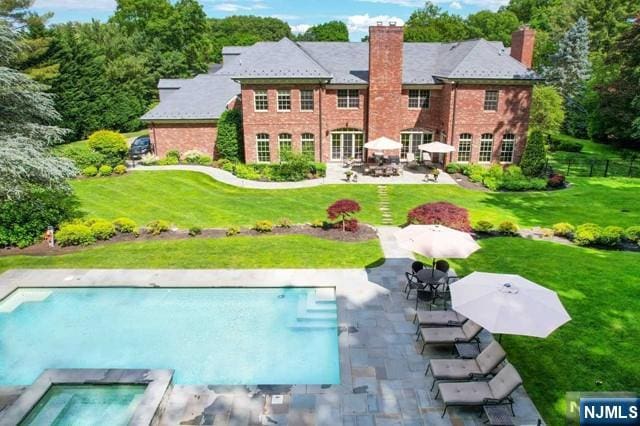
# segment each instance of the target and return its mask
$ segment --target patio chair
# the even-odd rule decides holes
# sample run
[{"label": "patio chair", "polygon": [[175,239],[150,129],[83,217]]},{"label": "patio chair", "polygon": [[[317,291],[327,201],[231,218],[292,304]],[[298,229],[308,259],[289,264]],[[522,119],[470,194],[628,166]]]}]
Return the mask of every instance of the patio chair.
[{"label": "patio chair", "polygon": [[423,262],[419,261],[414,261],[413,263],[412,261],[411,268],[413,273],[416,273],[421,270],[424,269],[425,266]]},{"label": "patio chair", "polygon": [[430,328],[422,327],[417,337],[416,341],[423,340],[423,346],[421,352],[422,354],[427,345],[453,345],[456,343],[468,343],[475,342],[479,350],[479,335],[483,328],[479,325],[471,320],[467,320],[461,327],[438,327]]},{"label": "patio chair", "polygon": [[374,176],[377,177],[382,177],[384,174],[384,169],[381,167],[379,166],[374,169]]},{"label": "patio chair", "polygon": [[468,319],[466,317],[452,310],[436,310],[438,311],[417,310],[412,323],[417,323],[416,335],[418,333],[421,327],[437,327],[460,326]]},{"label": "patio chair", "polygon": [[407,281],[403,291],[407,294],[406,297],[408,300],[412,290],[422,290],[426,285],[420,281],[415,273],[405,272],[405,274]]},{"label": "patio chair", "polygon": [[430,371],[433,377],[432,390],[438,381],[464,381],[476,379],[485,378],[493,373],[496,369],[506,358],[506,353],[497,341],[493,340],[475,359],[431,359],[425,372],[425,377]]},{"label": "patio chair", "polygon": [[452,383],[439,383],[436,399],[440,394],[445,405],[441,417],[444,417],[448,408],[454,406],[473,406],[496,405],[504,404],[510,406],[512,414],[515,416],[513,409],[513,400],[511,396],[516,389],[522,385],[522,380],[516,369],[511,364],[507,364],[500,372],[489,381],[475,381]]}]

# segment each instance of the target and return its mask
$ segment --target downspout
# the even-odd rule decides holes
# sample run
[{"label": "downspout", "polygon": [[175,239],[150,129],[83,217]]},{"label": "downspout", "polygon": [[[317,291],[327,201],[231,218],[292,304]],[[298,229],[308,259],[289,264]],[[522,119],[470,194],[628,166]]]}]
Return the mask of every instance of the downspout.
[{"label": "downspout", "polygon": [[320,144],[319,149],[319,156],[320,154],[319,162],[322,163],[323,161],[323,141],[324,137],[323,128],[322,103],[322,95],[324,88],[324,86],[321,82],[320,86],[319,95],[319,129],[320,135],[319,140]]},{"label": "downspout", "polygon": [[[451,131],[449,134],[451,139],[452,145],[453,145],[455,126],[456,111],[457,101],[457,91],[458,83],[454,81],[453,85],[454,89],[453,108],[452,118]],[[451,160],[452,153],[449,153],[449,163]]]}]

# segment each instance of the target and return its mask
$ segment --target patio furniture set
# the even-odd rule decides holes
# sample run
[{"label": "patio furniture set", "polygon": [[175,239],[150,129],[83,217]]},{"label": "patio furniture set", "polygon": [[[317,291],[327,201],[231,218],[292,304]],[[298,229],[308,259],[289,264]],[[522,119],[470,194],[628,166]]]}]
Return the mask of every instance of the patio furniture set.
[{"label": "patio furniture set", "polygon": [[431,268],[418,261],[413,262],[409,271],[405,273],[406,279],[404,290],[408,299],[415,291],[416,302],[413,322],[417,324],[416,341],[423,341],[421,354],[428,345],[449,346],[458,353],[455,359],[431,359],[425,371],[425,376],[431,373],[433,380],[431,391],[437,385],[436,398],[440,397],[444,403],[443,418],[449,408],[455,406],[482,407],[491,425],[514,425],[513,392],[522,385],[522,380],[515,367],[506,361],[506,353],[495,338],[485,349],[480,347],[480,334],[484,330],[494,334],[512,334],[544,338],[570,319],[556,293],[517,275],[474,272],[462,278],[455,275],[442,258],[465,258],[481,248],[469,234],[439,225],[410,225],[395,234],[400,246],[433,259]]}]

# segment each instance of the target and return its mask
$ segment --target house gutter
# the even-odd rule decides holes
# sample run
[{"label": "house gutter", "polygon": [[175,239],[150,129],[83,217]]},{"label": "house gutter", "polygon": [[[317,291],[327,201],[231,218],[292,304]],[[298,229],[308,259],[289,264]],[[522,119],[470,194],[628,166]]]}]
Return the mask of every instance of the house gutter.
[{"label": "house gutter", "polygon": [[325,90],[325,86],[324,85],[320,85],[319,96],[319,130],[320,136],[319,140],[320,144],[319,148],[320,162],[323,162],[323,148],[324,144],[322,142],[323,137],[324,139],[323,124],[323,120],[322,107],[323,99],[322,95],[324,90]]},{"label": "house gutter", "polygon": [[[456,115],[457,103],[457,94],[458,82],[454,82],[453,85],[454,91],[453,106],[452,119],[451,130],[449,134],[451,139],[451,145],[453,145]],[[452,153],[449,153],[449,161],[451,161],[451,159]]]}]

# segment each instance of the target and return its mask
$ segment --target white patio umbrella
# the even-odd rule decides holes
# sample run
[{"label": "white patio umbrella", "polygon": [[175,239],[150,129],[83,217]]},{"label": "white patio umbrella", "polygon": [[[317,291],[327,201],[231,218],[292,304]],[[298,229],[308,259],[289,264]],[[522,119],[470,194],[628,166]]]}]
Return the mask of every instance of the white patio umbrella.
[{"label": "white patio umbrella", "polygon": [[480,247],[470,234],[456,230],[440,225],[409,225],[396,233],[395,236],[400,247],[405,249],[434,259],[439,258],[466,258],[479,249]]},{"label": "white patio umbrella", "polygon": [[386,137],[381,137],[379,138],[368,142],[364,144],[364,147],[370,150],[380,151],[381,150],[392,150],[399,149],[403,146],[401,143],[393,140]]},{"label": "white patio umbrella", "polygon": [[450,285],[453,310],[465,316],[483,327],[492,333],[522,335],[545,338],[556,329],[571,319],[555,292],[530,281],[518,275],[499,274],[480,272],[475,272]]},{"label": "white patio umbrella", "polygon": [[418,146],[419,150],[431,153],[450,153],[455,151],[455,148],[451,145],[445,143],[439,142],[432,142],[430,143],[422,144]]}]

